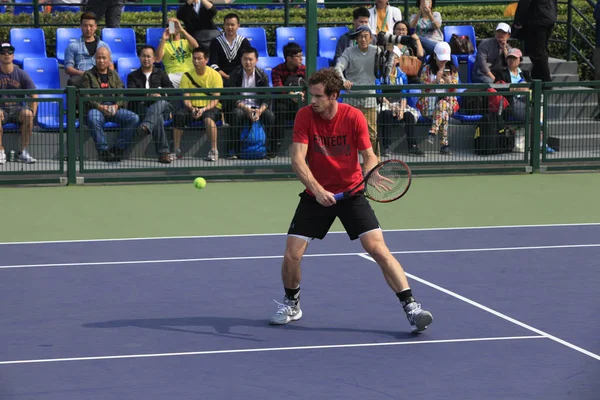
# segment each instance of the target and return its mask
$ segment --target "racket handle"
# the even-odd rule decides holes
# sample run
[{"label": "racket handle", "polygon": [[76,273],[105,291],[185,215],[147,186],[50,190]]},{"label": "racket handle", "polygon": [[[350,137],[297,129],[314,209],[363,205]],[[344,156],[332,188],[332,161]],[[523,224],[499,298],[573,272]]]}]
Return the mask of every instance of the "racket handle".
[{"label": "racket handle", "polygon": [[341,193],[334,194],[334,199],[337,201],[339,201],[343,199],[344,198],[344,194],[343,192]]}]

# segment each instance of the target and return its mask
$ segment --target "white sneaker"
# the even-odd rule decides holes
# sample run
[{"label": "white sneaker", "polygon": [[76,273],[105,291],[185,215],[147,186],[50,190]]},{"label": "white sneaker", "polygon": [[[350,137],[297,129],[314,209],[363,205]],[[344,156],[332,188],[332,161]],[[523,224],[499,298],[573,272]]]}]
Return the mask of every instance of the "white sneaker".
[{"label": "white sneaker", "polygon": [[0,165],[3,164],[5,164],[7,160],[6,159],[6,155],[4,149],[1,149],[0,152]]},{"label": "white sneaker", "polygon": [[215,162],[218,161],[219,155],[218,151],[217,150],[213,150],[211,149],[208,153],[206,158],[206,162],[207,161]]},{"label": "white sneaker", "polygon": [[418,333],[423,331],[432,323],[433,319],[431,313],[421,308],[421,304],[415,302],[411,302],[404,307],[408,320],[410,324],[412,333]]},{"label": "white sneaker", "polygon": [[27,164],[31,164],[36,162],[37,160],[30,155],[26,149],[23,150],[23,151],[19,153],[19,161]]},{"label": "white sneaker", "polygon": [[289,323],[289,322],[298,320],[302,317],[302,313],[299,302],[295,302],[291,300],[284,296],[283,303],[280,303],[274,300],[278,305],[278,309],[269,321],[269,325],[283,325]]}]

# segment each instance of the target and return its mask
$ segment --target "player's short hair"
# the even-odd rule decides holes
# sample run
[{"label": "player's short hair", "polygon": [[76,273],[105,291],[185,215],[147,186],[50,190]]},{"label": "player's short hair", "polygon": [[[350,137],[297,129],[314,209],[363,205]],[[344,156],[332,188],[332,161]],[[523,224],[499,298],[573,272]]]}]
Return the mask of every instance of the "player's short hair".
[{"label": "player's short hair", "polygon": [[363,7],[358,7],[360,8],[356,8],[353,12],[353,19],[356,20],[361,17],[365,17],[369,18],[370,16],[369,10],[367,8]]},{"label": "player's short hair", "polygon": [[308,82],[309,85],[323,84],[325,91],[325,93],[328,97],[335,93],[338,98],[339,94],[343,87],[343,81],[340,75],[336,69],[332,68],[325,68],[315,72],[309,77]]},{"label": "player's short hair", "polygon": [[94,12],[88,11],[83,13],[82,14],[80,18],[80,24],[83,23],[84,20],[94,20],[94,21],[97,25],[97,20],[98,20],[97,16]]},{"label": "player's short hair", "polygon": [[301,46],[297,43],[293,42],[290,42],[283,47],[284,58],[291,57],[292,57],[297,54],[303,52],[303,50]]},{"label": "player's short hair", "polygon": [[209,50],[206,46],[202,45],[197,46],[192,52],[193,54],[196,53],[203,53],[204,57],[204,58],[209,59],[210,55],[210,51]]}]

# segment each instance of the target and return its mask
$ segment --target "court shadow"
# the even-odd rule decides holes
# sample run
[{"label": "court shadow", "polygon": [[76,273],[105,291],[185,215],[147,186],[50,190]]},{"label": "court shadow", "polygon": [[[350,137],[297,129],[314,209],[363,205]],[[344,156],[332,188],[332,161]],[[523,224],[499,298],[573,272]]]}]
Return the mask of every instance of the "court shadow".
[{"label": "court shadow", "polygon": [[[87,323],[81,326],[88,328],[115,328],[132,327],[190,333],[219,336],[251,341],[265,341],[262,339],[258,339],[250,334],[242,334],[231,332],[233,327],[269,328],[268,321],[264,319],[257,320],[242,318],[212,317],[179,317],[177,318],[161,318],[139,319],[117,320]],[[404,339],[416,336],[408,332],[347,328],[325,327],[310,327],[299,325],[297,322],[280,327],[270,327],[273,329],[281,329],[310,332],[367,333],[388,336],[394,339]],[[215,332],[198,331],[190,328],[193,327],[211,327]]]}]

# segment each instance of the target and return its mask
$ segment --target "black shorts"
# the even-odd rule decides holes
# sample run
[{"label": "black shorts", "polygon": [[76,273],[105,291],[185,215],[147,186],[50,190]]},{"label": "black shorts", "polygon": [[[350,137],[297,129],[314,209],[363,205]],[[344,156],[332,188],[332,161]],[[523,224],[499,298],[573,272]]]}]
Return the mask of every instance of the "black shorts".
[{"label": "black shorts", "polygon": [[355,240],[362,234],[369,231],[380,228],[379,224],[374,212],[365,196],[361,194],[342,200],[330,207],[326,207],[319,204],[314,197],[303,191],[300,195],[301,199],[296,210],[288,231],[288,235],[297,235],[312,238],[323,239],[326,235],[337,216],[339,218],[351,240]]}]

